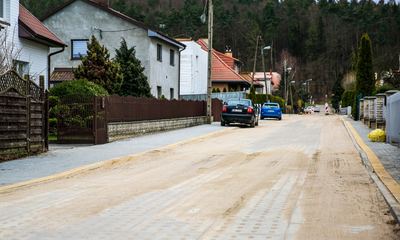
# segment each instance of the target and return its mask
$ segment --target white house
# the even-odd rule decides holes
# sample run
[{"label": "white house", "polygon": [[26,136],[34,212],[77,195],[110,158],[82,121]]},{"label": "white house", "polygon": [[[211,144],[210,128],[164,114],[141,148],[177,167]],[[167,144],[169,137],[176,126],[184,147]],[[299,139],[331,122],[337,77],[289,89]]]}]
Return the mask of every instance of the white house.
[{"label": "white house", "polygon": [[192,40],[188,39],[176,39],[178,40],[186,45],[186,49],[181,52],[181,57],[180,61],[181,65],[180,80],[180,95],[201,94],[207,94],[207,75],[208,53],[196,42]]},{"label": "white house", "polygon": [[186,48],[184,44],[169,37],[164,34],[118,12],[109,7],[109,0],[70,0],[40,19],[44,24],[65,42],[69,45],[65,51],[55,56],[51,63],[52,76],[51,81],[61,81],[72,80],[71,68],[78,66],[81,62],[79,57],[79,53],[85,56],[87,49],[87,43],[93,35],[97,38],[100,44],[105,46],[109,51],[111,59],[115,56],[115,49],[119,48],[122,38],[125,39],[129,48],[135,46],[136,56],[145,68],[144,74],[147,76],[151,90],[152,95],[159,98],[163,95],[168,99],[179,98],[179,91],[180,51]]},{"label": "white house", "polygon": [[[39,76],[41,75],[45,76],[45,86],[48,86],[48,78],[47,73],[48,65],[48,61],[51,55],[50,51],[50,47],[62,47],[66,45],[54,34],[48,29],[26,9],[21,5],[19,4],[19,0],[0,0],[0,33],[1,55],[6,56],[8,64],[2,61],[3,68],[6,64],[8,68],[14,65],[15,70],[23,77],[25,74],[29,74],[32,80],[34,80],[38,83]],[[8,69],[1,69],[4,70],[10,70]]]}]

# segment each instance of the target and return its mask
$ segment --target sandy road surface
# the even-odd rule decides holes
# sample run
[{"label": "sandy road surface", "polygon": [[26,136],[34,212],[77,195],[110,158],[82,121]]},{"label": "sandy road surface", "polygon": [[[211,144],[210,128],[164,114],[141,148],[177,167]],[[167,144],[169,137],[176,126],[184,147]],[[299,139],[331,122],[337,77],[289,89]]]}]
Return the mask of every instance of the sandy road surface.
[{"label": "sandy road surface", "polygon": [[228,126],[228,130],[172,147],[153,151],[145,155],[119,158],[105,167],[66,179],[8,193],[0,194],[0,239],[298,239],[399,239],[399,234],[392,232],[396,227],[385,222],[393,219],[379,191],[369,176],[341,121],[335,116],[329,115],[299,116],[293,115],[280,121],[272,120],[261,121],[259,127],[253,128]]}]

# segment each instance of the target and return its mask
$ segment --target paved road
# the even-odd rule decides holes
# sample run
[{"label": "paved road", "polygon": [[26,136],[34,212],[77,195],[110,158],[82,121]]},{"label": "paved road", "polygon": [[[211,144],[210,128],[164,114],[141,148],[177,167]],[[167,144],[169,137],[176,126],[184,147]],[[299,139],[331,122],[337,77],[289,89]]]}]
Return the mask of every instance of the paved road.
[{"label": "paved road", "polygon": [[[5,193],[0,194],[0,239],[399,239],[398,234],[393,233],[395,227],[385,223],[394,218],[387,212],[388,208],[379,191],[367,172],[342,123],[337,116],[309,115],[284,117],[282,121],[272,120],[261,121],[260,126],[253,128],[230,126],[223,128],[217,125],[206,126],[185,130],[184,134],[170,133],[180,135],[187,141],[165,148],[154,149],[145,153],[108,161],[100,168],[65,179]],[[71,150],[69,154],[86,160],[94,148],[80,148]],[[96,150],[102,151],[97,160],[108,159],[101,154],[113,154],[103,149],[108,145],[95,146]],[[117,155],[129,150],[134,148],[132,143],[115,149]],[[147,146],[158,138],[147,136],[137,142]],[[194,139],[188,139],[189,135],[195,137],[200,136],[199,132],[214,134]],[[180,140],[166,138],[169,144]]]},{"label": "paved road", "polygon": [[218,122],[211,125],[203,125],[190,128],[150,135],[146,135],[140,137],[122,140],[103,145],[58,145],[56,144],[50,145],[50,151],[42,155],[23,158],[24,159],[0,163],[0,187],[12,184],[49,176],[70,170],[75,168],[110,159],[134,154],[162,147],[185,140],[221,130]]}]

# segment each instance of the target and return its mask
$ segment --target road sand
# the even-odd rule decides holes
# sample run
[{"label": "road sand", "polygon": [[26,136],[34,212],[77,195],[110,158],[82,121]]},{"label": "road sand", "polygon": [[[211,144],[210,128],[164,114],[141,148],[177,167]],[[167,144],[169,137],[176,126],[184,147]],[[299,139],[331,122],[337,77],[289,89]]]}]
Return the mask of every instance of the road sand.
[{"label": "road sand", "polygon": [[128,239],[163,238],[174,239],[400,239],[396,232],[398,226],[386,223],[393,220],[383,198],[364,166],[360,157],[342,123],[337,116],[328,115],[300,116],[294,115],[279,121],[271,120],[261,121],[257,128],[229,126],[230,130],[217,133],[173,146],[141,154],[114,159],[101,168],[61,180],[11,192],[0,194],[0,239],[21,234],[28,236],[52,236],[56,239],[61,236],[79,239],[86,237],[96,239],[97,234],[108,239]]}]

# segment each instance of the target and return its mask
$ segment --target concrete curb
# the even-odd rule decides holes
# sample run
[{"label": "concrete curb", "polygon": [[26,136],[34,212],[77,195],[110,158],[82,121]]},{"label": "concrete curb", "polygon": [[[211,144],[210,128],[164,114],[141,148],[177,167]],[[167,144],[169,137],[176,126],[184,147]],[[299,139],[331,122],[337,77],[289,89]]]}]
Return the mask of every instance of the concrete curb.
[{"label": "concrete curb", "polygon": [[353,134],[348,127],[345,122],[343,118],[341,120],[349,135],[354,145],[359,152],[363,162],[370,176],[373,180],[377,186],[384,198],[387,204],[392,215],[399,224],[400,222],[400,204],[374,171],[373,166],[372,166],[366,153],[361,149],[353,135]]},{"label": "concrete curb", "polygon": [[[9,192],[25,188],[58,180],[65,179],[93,170],[95,170],[110,164],[120,163],[127,162],[120,160],[124,157],[118,157],[119,158],[114,158],[99,162],[87,165],[72,169],[68,171],[41,178],[34,179],[1,187],[0,188],[0,194]],[[203,135],[171,144],[166,146],[138,153],[132,155],[124,156],[126,157],[130,157],[130,159],[140,156],[152,151],[161,150],[169,148],[176,146],[184,145],[191,142],[208,137],[215,134],[220,133],[227,131],[233,130],[236,128],[228,128]]]}]

